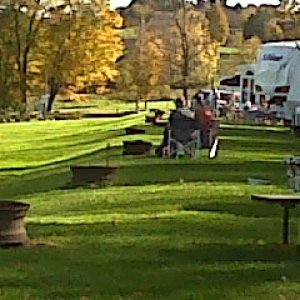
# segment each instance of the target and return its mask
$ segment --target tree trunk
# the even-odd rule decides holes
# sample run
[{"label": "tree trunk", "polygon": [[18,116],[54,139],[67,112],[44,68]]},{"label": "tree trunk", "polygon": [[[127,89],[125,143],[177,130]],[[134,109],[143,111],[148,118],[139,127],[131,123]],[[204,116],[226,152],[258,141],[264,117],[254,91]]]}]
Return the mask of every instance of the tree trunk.
[{"label": "tree trunk", "polygon": [[50,113],[52,109],[57,93],[53,93],[55,92],[51,93],[50,94],[48,100],[46,109],[46,113]]},{"label": "tree trunk", "polygon": [[186,87],[185,87],[183,89],[183,96],[185,100],[185,105],[188,106],[189,106],[188,92],[188,88]]},{"label": "tree trunk", "polygon": [[24,112],[26,111],[27,107],[27,95],[26,78],[27,77],[22,74],[21,75],[20,85],[21,99],[21,103],[25,104],[24,105]]},{"label": "tree trunk", "polygon": [[60,87],[60,85],[55,78],[51,77],[52,78],[49,78],[50,91],[49,96],[48,103],[47,101],[46,113],[50,113],[52,109],[57,93],[58,94]]}]

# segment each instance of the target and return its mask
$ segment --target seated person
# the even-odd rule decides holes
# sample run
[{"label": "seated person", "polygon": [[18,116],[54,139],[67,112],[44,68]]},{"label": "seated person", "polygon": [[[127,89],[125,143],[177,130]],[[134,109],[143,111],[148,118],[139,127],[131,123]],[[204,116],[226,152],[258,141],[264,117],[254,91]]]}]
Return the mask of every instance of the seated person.
[{"label": "seated person", "polygon": [[[178,97],[175,102],[176,108],[170,115],[168,123],[165,128],[163,138],[162,144],[160,146],[156,151],[159,156],[162,156],[162,148],[168,145],[169,141],[170,137],[175,139],[180,143],[185,144],[190,141],[192,132],[197,129],[196,122],[195,124],[194,116],[193,112],[184,106],[184,101]],[[169,137],[169,130],[171,132],[171,136]]]},{"label": "seated person", "polygon": [[189,142],[191,133],[197,129],[197,127],[192,113],[187,110],[179,109],[178,109],[171,113],[169,120],[169,128],[171,131],[171,138],[173,138],[180,142],[180,143],[185,144]]},{"label": "seated person", "polygon": [[205,148],[209,148],[213,139],[217,134],[217,126],[218,128],[215,111],[210,107],[209,102],[210,101],[201,101],[200,105],[198,109],[195,113],[195,120],[201,132],[201,142],[203,147]]}]

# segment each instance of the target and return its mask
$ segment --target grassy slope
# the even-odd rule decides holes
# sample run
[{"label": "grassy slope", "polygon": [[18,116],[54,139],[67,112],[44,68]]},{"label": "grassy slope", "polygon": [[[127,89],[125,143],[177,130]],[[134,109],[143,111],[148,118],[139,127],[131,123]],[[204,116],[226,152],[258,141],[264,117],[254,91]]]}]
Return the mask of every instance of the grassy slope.
[{"label": "grassy slope", "polygon": [[[34,242],[44,244],[27,248],[1,250],[0,299],[153,299],[300,299],[299,275],[300,267],[294,244],[287,247],[281,246],[281,208],[249,201],[251,193],[287,193],[285,168],[281,161],[284,155],[297,154],[299,141],[284,129],[240,126],[224,126],[221,133],[222,138],[220,155],[217,160],[209,161],[204,150],[197,160],[169,160],[150,157],[122,157],[120,148],[113,149],[110,158],[111,164],[121,164],[120,180],[113,186],[93,189],[86,188],[64,189],[70,178],[68,165],[78,163],[104,163],[106,155],[103,150],[74,160],[30,170],[2,172],[2,183],[0,190],[3,197],[22,199],[31,204],[31,209],[27,220],[29,233]],[[60,143],[66,132],[71,131],[75,141],[82,141],[75,147],[62,142],[61,151],[63,157],[71,152],[81,154],[90,143],[93,149],[92,136],[96,129],[83,121],[72,122],[60,122],[60,134],[55,130],[49,134],[49,141]],[[21,165],[26,165],[26,157],[17,150],[18,142],[25,148],[35,147],[22,127],[18,140],[13,141],[16,148],[5,148],[14,137],[2,129],[2,156],[6,153]],[[247,176],[269,177],[273,181],[271,186],[250,186],[246,184]],[[158,143],[162,129],[147,127],[146,137],[136,136]],[[298,210],[293,210],[291,239],[295,244]],[[31,126],[33,139],[38,127]],[[42,145],[47,146],[48,140]]]}]

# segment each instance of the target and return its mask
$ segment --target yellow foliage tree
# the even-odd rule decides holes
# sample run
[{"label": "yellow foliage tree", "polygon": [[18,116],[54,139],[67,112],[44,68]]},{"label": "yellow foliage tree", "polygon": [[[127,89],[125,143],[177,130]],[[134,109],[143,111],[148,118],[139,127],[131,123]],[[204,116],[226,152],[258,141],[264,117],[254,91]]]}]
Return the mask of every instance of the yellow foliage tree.
[{"label": "yellow foliage tree", "polygon": [[222,59],[220,65],[221,72],[221,76],[228,76],[233,74],[239,71],[239,67],[240,65],[249,64],[254,64],[259,50],[261,46],[261,40],[256,36],[250,37],[252,38],[245,40],[241,35],[239,42],[237,46],[238,51],[235,55],[230,55],[230,59]]},{"label": "yellow foliage tree", "polygon": [[118,88],[120,97],[130,100],[135,100],[168,97],[169,93],[168,82],[167,76],[168,72],[166,61],[162,52],[158,51],[157,45],[161,44],[162,40],[156,35],[152,27],[152,22],[146,22],[142,15],[140,29],[137,38],[134,43],[131,43],[127,48],[126,54],[120,63],[121,76],[118,81]]},{"label": "yellow foliage tree", "polygon": [[1,95],[0,102],[0,109],[3,111],[9,107],[12,102],[13,97],[14,85],[16,81],[16,73],[15,69],[14,58],[13,60],[14,55],[12,47],[12,42],[13,44],[11,33],[13,29],[11,24],[12,19],[8,11],[3,11],[0,20],[0,91]]},{"label": "yellow foliage tree", "polygon": [[22,104],[22,108],[25,109],[30,91],[38,82],[36,75],[40,73],[39,64],[33,63],[32,52],[37,43],[36,38],[40,28],[48,9],[38,1],[24,0],[25,1],[13,0],[7,5],[3,6],[3,11],[1,12],[0,41],[0,45],[2,68],[1,82],[6,84],[6,95],[8,100],[12,102],[12,98],[18,98]]},{"label": "yellow foliage tree", "polygon": [[255,62],[257,55],[259,48],[260,50],[261,44],[261,40],[256,36],[254,36],[249,39],[245,40],[242,44],[240,48],[240,64],[250,64]]},{"label": "yellow foliage tree", "polygon": [[20,0],[13,0],[1,10],[0,27],[0,89],[3,93],[5,101],[0,106],[8,106],[6,102],[11,102],[15,98],[19,99],[25,110],[31,95],[38,95],[48,87],[51,97],[48,108],[50,110],[55,97],[62,87],[72,87],[79,89],[88,85],[104,85],[113,80],[119,75],[115,65],[116,60],[123,54],[123,43],[116,30],[122,26],[123,20],[117,13],[110,11],[100,1],[92,1],[87,4],[80,0],[58,4],[46,1]]},{"label": "yellow foliage tree", "polygon": [[[170,80],[170,84],[172,88],[183,90],[183,96],[188,100],[188,90],[191,88],[197,88],[202,85],[206,85],[212,82],[217,70],[219,54],[218,43],[211,38],[209,22],[205,16],[201,11],[195,9],[193,5],[187,3],[183,0],[181,0],[179,9],[161,19],[164,24],[157,24],[157,22],[153,24],[153,30],[161,42],[156,44],[157,52],[164,57],[169,68]],[[157,56],[153,57],[155,60]]]},{"label": "yellow foliage tree", "polygon": [[97,2],[92,5],[79,4],[79,8],[75,11],[70,10],[69,14],[64,14],[44,24],[43,32],[41,31],[40,39],[44,41],[39,50],[42,54],[45,62],[43,72],[45,76],[49,92],[49,98],[47,111],[51,111],[54,100],[60,90],[65,89],[72,91],[77,91],[89,87],[94,87],[108,84],[115,81],[120,72],[116,69],[116,61],[123,55],[124,45],[122,40],[117,33],[117,29],[121,27],[123,23],[122,18],[116,13],[105,9],[101,6],[97,6]]},{"label": "yellow foliage tree", "polygon": [[228,38],[230,33],[229,28],[228,19],[226,14],[222,6],[218,3],[211,5],[210,9],[207,13],[207,17],[209,21],[210,27],[211,38],[221,44],[225,44]]}]

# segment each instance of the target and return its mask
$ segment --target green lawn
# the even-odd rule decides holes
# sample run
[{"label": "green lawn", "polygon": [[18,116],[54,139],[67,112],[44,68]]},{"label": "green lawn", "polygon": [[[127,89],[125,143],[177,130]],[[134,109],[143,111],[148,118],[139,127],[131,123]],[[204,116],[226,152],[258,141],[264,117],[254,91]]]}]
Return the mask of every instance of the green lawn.
[{"label": "green lawn", "polygon": [[[197,159],[162,159],[151,156],[145,157],[122,156],[121,144],[124,139],[146,139],[156,144],[160,143],[162,128],[146,127],[146,136],[124,136],[124,126],[142,122],[143,115],[116,120],[49,121],[45,123],[7,124],[1,125],[1,182],[0,189],[3,199],[19,199],[32,204],[26,220],[32,247],[0,250],[1,271],[0,276],[0,299],[184,299],[300,299],[300,257],[296,252],[296,230],[300,209],[293,210],[291,221],[291,245],[285,247],[281,245],[281,223],[282,211],[279,207],[250,201],[251,193],[290,193],[286,185],[286,170],[282,162],[283,156],[298,154],[299,140],[286,129],[278,127],[223,125],[221,131],[221,147],[218,159],[208,161],[206,149],[202,151]],[[112,186],[93,188],[71,188],[69,166],[75,164],[104,164],[107,158],[105,147],[108,140],[114,148],[109,153],[110,164],[121,166],[119,179]],[[246,180],[248,176],[268,178],[273,183],[268,186],[249,186]]]},{"label": "green lawn", "polygon": [[240,50],[239,49],[235,47],[221,46],[220,49],[220,54],[223,55],[236,55],[240,53]]},{"label": "green lawn", "polygon": [[[92,98],[86,101],[77,102],[75,101],[68,102],[64,101],[56,101],[54,104],[54,111],[56,110],[72,112],[76,111],[84,113],[111,112],[111,113],[127,111],[136,109],[136,105],[135,101],[110,100],[104,98],[100,96],[94,95]],[[175,104],[171,101],[147,101],[147,110],[154,109],[161,109],[167,111],[175,108]],[[142,110],[146,107],[144,101],[140,101],[139,106],[140,110]]]}]

